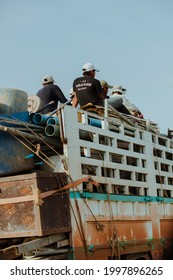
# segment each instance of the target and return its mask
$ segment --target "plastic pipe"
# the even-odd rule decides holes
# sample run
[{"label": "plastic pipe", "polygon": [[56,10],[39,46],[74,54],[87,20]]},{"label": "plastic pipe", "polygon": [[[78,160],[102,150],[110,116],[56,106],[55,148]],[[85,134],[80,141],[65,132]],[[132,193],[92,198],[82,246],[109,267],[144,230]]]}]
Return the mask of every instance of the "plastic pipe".
[{"label": "plastic pipe", "polygon": [[88,122],[89,125],[101,128],[102,126],[101,120],[96,119],[92,118],[90,118],[89,117]]},{"label": "plastic pipe", "polygon": [[35,162],[34,165],[39,165],[37,166],[43,165],[43,164],[42,160],[41,162]]},{"label": "plastic pipe", "polygon": [[47,121],[50,117],[50,116],[42,114],[36,113],[35,113],[32,118],[32,122],[36,124],[45,125]]},{"label": "plastic pipe", "polygon": [[59,136],[60,138],[60,130],[59,126],[50,124],[46,126],[45,130],[45,134],[50,137],[54,137]]},{"label": "plastic pipe", "polygon": [[34,157],[34,154],[32,153],[30,154],[26,156],[25,155],[25,159],[29,159]]},{"label": "plastic pipe", "polygon": [[56,125],[59,124],[59,118],[57,117],[52,117],[47,120],[47,125],[52,124],[52,125]]}]

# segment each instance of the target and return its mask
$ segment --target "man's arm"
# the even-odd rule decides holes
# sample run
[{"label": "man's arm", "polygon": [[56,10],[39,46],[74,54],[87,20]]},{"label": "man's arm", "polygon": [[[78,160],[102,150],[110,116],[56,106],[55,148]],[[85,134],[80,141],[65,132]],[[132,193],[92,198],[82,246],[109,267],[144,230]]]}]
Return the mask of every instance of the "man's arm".
[{"label": "man's arm", "polygon": [[67,99],[60,88],[56,85],[56,87],[54,91],[54,97],[55,95],[59,102],[60,101],[62,103],[64,103],[68,101]]},{"label": "man's arm", "polygon": [[72,105],[73,107],[77,107],[78,103],[78,99],[76,93],[74,91],[74,96],[72,101]]}]

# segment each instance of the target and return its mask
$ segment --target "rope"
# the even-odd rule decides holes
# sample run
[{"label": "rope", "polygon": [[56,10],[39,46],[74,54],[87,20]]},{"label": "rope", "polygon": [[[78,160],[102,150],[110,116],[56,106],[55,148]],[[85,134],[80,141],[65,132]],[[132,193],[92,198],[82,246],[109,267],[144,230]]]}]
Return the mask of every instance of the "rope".
[{"label": "rope", "polygon": [[80,225],[79,224],[77,220],[77,216],[76,218],[75,212],[71,203],[71,200],[70,202],[70,206],[72,210],[76,223],[79,233],[80,234],[84,249],[87,259],[88,259],[88,252],[87,243],[86,241],[84,232],[82,223],[81,218],[79,207],[77,201],[76,197],[75,200],[77,211],[79,217]]},{"label": "rope", "polygon": [[[51,146],[42,138],[36,133],[28,126],[27,126],[25,122],[18,121],[20,122],[18,123],[22,123],[30,132],[33,132],[31,133],[38,137],[39,141],[40,140],[46,145],[53,151],[58,155],[61,155]],[[8,115],[10,116],[14,119],[17,120],[14,116]]]},{"label": "rope", "polygon": [[[116,232],[114,216],[113,214],[112,205],[110,199],[110,194],[107,190],[106,188],[107,199],[109,208],[110,217],[112,232],[112,241],[111,245],[112,251],[112,257],[114,256],[115,252],[115,238],[116,240],[118,256],[118,259],[120,259],[120,254],[119,245]],[[101,158],[104,170],[105,178],[105,183],[107,179],[106,174],[106,169],[104,165],[104,160],[103,156],[99,153],[100,157]]]},{"label": "rope", "polygon": [[[11,135],[23,145],[28,149],[42,160],[52,168],[54,168],[54,166],[52,165],[41,156],[37,153],[39,152],[37,150],[36,152],[25,143],[21,140],[15,135],[11,132],[10,133]],[[21,135],[30,145],[35,147],[35,145],[22,135]],[[40,151],[40,153],[44,155],[45,157],[49,159],[44,153]]]},{"label": "rope", "polygon": [[[19,123],[23,124],[25,127],[41,141],[48,147],[57,155],[61,158],[61,155],[51,146],[42,138],[36,133],[28,126],[27,126],[25,122],[23,122],[19,121]],[[61,167],[61,171],[62,169],[67,175],[68,177],[69,175],[69,174],[65,167],[64,163],[63,162],[64,161],[66,160],[64,158],[62,162],[63,163],[64,167],[64,171]],[[46,163],[52,168],[56,167],[55,166],[53,162],[52,161],[53,165],[49,164],[47,161],[43,161]],[[50,158],[48,158],[40,149],[40,151],[45,157],[49,159],[49,161],[51,161]],[[14,116],[8,115],[10,116],[14,119],[18,121],[19,120],[14,117]],[[18,139],[17,136],[16,139]],[[40,158],[43,160],[41,157]],[[21,136],[23,136],[22,134]]]}]

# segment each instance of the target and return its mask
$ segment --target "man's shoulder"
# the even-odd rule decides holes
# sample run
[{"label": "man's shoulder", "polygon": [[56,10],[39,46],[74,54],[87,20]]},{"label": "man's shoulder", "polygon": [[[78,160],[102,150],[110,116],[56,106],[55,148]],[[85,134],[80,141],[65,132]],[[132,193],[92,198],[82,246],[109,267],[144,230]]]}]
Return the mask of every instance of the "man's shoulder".
[{"label": "man's shoulder", "polygon": [[40,94],[44,93],[44,94],[55,91],[56,90],[60,88],[56,85],[52,84],[49,84],[43,87],[39,90],[38,89],[37,95]]},{"label": "man's shoulder", "polygon": [[48,91],[54,92],[61,91],[60,87],[58,85],[54,84],[50,84],[45,87],[45,89],[46,87]]},{"label": "man's shoulder", "polygon": [[77,82],[82,80],[86,77],[82,76],[80,77],[76,77],[78,78],[74,79],[74,82]]},{"label": "man's shoulder", "polygon": [[44,87],[48,89],[53,89],[57,87],[57,85],[53,84],[48,84]]},{"label": "man's shoulder", "polygon": [[36,95],[38,95],[44,91],[44,87],[43,87],[37,91]]},{"label": "man's shoulder", "polygon": [[94,78],[94,82],[101,85],[99,80]]},{"label": "man's shoulder", "polygon": [[100,81],[90,76],[80,76],[82,77],[77,77],[74,81],[74,83],[82,81],[89,81],[95,83],[99,83],[100,85]]}]

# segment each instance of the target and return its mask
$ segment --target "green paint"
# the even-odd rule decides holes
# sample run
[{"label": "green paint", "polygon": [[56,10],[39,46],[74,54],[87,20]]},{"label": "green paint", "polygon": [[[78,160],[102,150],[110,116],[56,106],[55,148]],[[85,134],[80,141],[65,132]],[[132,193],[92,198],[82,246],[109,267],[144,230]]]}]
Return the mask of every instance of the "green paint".
[{"label": "green paint", "polygon": [[[173,198],[169,198],[152,196],[141,196],[127,195],[123,195],[109,194],[109,200],[112,201],[132,202],[154,202],[169,203],[173,203]],[[107,194],[99,193],[81,192],[70,192],[70,197],[71,199],[78,198],[76,199],[85,198],[90,199],[98,201],[103,200],[107,201],[108,200],[108,196]]]}]

